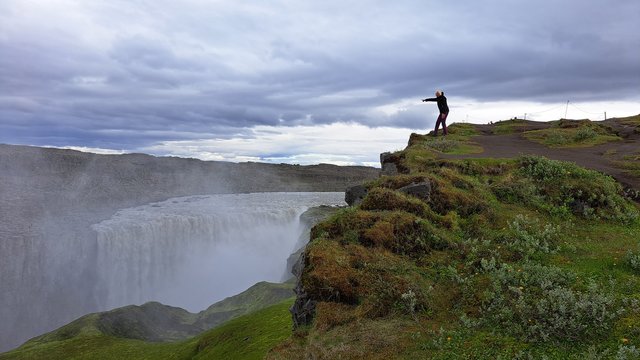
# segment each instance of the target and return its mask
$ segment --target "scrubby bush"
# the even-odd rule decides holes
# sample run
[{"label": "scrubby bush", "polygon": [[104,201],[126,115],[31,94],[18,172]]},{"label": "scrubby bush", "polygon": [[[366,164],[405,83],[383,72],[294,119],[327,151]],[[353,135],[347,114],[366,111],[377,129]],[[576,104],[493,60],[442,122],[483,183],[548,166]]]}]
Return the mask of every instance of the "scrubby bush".
[{"label": "scrubby bush", "polygon": [[574,141],[579,142],[580,142],[592,139],[597,137],[598,135],[599,134],[590,127],[583,127],[579,129],[578,129],[575,134],[573,138]]},{"label": "scrubby bush", "polygon": [[522,266],[520,271],[508,265],[501,266],[492,273],[492,287],[485,292],[484,310],[486,314],[484,320],[496,323],[509,332],[522,337],[530,342],[553,342],[593,338],[606,334],[612,327],[614,322],[624,311],[618,306],[614,297],[591,283],[587,291],[579,291],[572,288],[576,278],[574,274],[558,268],[536,264]]},{"label": "scrubby bush", "polygon": [[417,300],[416,294],[412,291],[414,290],[409,289],[406,293],[401,294],[401,298],[404,306],[409,315],[410,315],[415,318],[416,318],[416,313],[415,315],[416,310]]},{"label": "scrubby bush", "polygon": [[629,346],[625,345],[620,345],[618,349],[618,352],[616,353],[615,360],[631,360],[640,359],[640,349],[639,349],[632,345]]},{"label": "scrubby bush", "polygon": [[[622,197],[622,187],[612,178],[592,170],[588,170],[569,162],[557,161],[535,156],[524,156],[519,159],[520,166],[519,174],[533,181],[536,186],[537,192],[542,198],[543,202],[529,203],[540,207],[555,215],[564,215],[571,213],[588,218],[601,218],[630,223],[636,221],[639,215],[637,209]],[[509,194],[506,190],[498,188],[501,192]]]},{"label": "scrubby bush", "polygon": [[625,258],[625,263],[635,271],[635,272],[640,273],[640,253],[629,250],[626,255]]},{"label": "scrubby bush", "polygon": [[437,151],[445,153],[450,152],[457,148],[460,144],[460,142],[456,140],[447,139],[443,137],[432,141],[425,142],[424,145]]},{"label": "scrubby bush", "polygon": [[[531,324],[526,329],[527,336],[537,341],[562,340],[576,340],[606,334],[611,328],[614,320],[621,314],[622,310],[615,309],[615,300],[612,296],[593,288],[586,292],[577,292],[567,288],[556,288],[542,292],[542,297],[531,308],[524,312],[525,317],[531,317]],[[520,319],[523,324],[524,319]]]},{"label": "scrubby bush", "polygon": [[496,195],[497,199],[503,202],[512,204],[526,202],[524,203],[537,204],[543,204],[543,198],[539,193],[539,189],[530,179],[524,178],[516,178],[512,176],[509,176],[498,182],[491,184],[490,189]]},{"label": "scrubby bush", "polygon": [[526,216],[521,215],[517,215],[513,221],[508,223],[510,232],[506,239],[506,243],[509,249],[519,255],[520,257],[527,258],[539,253],[548,254],[557,251],[557,239],[560,232],[559,226],[555,226],[551,224],[545,224],[543,227],[537,219],[532,219]]},{"label": "scrubby bush", "polygon": [[520,169],[520,173],[526,177],[542,182],[558,181],[566,178],[573,174],[573,177],[593,177],[591,173],[587,170],[579,167],[572,163],[553,160],[537,156],[523,156],[519,158]]},{"label": "scrubby bush", "polygon": [[552,132],[546,137],[544,142],[549,145],[552,146],[559,146],[566,145],[569,141],[569,139],[562,134],[557,132]]}]

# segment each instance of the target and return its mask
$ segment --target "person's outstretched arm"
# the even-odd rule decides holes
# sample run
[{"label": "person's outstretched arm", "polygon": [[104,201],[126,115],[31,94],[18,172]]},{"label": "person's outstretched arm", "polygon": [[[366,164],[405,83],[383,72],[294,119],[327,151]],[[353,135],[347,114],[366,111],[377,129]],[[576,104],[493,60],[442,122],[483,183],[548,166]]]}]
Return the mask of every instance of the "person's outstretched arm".
[{"label": "person's outstretched arm", "polygon": [[437,101],[437,98],[428,98],[421,100],[424,102],[433,101]]}]

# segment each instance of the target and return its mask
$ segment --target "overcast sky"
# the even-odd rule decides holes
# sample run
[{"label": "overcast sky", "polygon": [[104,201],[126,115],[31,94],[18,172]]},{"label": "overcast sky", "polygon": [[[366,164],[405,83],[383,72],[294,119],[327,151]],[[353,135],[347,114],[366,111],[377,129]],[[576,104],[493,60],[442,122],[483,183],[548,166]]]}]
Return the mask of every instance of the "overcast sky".
[{"label": "overcast sky", "polygon": [[640,4],[639,0],[437,1],[311,1],[289,0],[252,1],[210,0],[0,0],[0,143],[43,145],[79,148],[104,152],[144,152],[222,160],[306,163],[373,164],[381,151],[403,149],[411,131],[431,129],[437,113],[434,103],[420,103],[420,99],[433,96],[434,89],[444,89],[451,108],[450,121],[488,122],[528,114],[529,118],[546,120],[564,117],[567,99],[572,102],[567,117],[601,119],[605,110],[609,117],[640,114]]}]

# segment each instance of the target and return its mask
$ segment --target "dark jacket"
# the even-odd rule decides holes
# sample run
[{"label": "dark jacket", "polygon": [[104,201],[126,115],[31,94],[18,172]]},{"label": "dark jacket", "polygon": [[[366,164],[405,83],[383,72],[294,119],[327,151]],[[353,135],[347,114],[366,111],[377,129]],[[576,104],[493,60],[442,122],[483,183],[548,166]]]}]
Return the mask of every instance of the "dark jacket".
[{"label": "dark jacket", "polygon": [[449,113],[449,109],[447,104],[447,100],[443,92],[439,97],[433,98],[429,98],[422,100],[427,102],[430,101],[436,101],[439,109],[440,113],[447,114]]}]

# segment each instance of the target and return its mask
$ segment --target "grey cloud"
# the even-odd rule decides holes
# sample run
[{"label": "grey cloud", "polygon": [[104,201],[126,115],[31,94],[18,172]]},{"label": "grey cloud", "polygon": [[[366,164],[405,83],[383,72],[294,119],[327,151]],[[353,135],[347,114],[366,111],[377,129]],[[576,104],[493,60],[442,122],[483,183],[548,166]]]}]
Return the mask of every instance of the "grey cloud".
[{"label": "grey cloud", "polygon": [[29,5],[13,0],[2,3],[6,11],[0,17],[0,71],[0,142],[50,142],[46,134],[56,134],[58,144],[94,146],[107,143],[117,146],[145,146],[158,141],[203,137],[226,136],[256,125],[310,125],[352,120],[369,126],[424,127],[432,122],[433,108],[416,106],[391,116],[373,113],[370,109],[408,99],[430,96],[435,88],[444,88],[448,95],[480,102],[503,100],[551,102],[571,100],[637,100],[640,77],[640,43],[635,16],[640,10],[638,1],[622,0],[614,4],[578,1],[519,3],[504,1],[468,1],[451,3],[415,1],[383,2],[359,1],[346,3],[334,1],[313,4],[282,0],[266,6],[259,2],[227,3],[147,1],[80,4],[81,20],[54,14],[45,14],[54,32],[22,15]]}]

